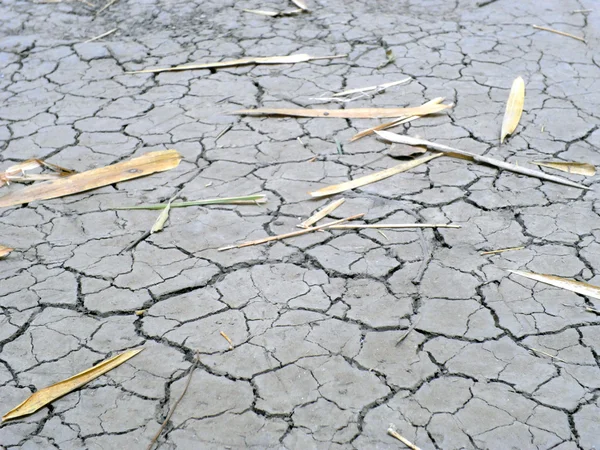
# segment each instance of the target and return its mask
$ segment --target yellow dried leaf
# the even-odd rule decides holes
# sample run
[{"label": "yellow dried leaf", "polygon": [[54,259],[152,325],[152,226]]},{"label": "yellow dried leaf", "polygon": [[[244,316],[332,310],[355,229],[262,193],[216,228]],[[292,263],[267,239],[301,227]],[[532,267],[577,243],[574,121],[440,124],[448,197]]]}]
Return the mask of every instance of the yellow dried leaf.
[{"label": "yellow dried leaf", "polygon": [[9,254],[9,253],[13,251],[13,249],[11,248],[0,245],[0,258],[2,258]]},{"label": "yellow dried leaf", "polygon": [[151,234],[162,231],[163,228],[169,216],[172,201],[177,197],[175,196],[169,200],[165,208],[162,210],[150,231]]},{"label": "yellow dried leaf", "polygon": [[140,349],[130,350],[115,356],[69,378],[35,392],[27,399],[2,417],[2,421],[13,419],[28,415],[34,413],[46,405],[95,379],[123,363],[143,350],[141,347]]},{"label": "yellow dried leaf", "polygon": [[531,162],[537,165],[554,169],[569,173],[577,174],[587,176],[595,176],[596,170],[594,166],[588,163],[569,162],[551,161],[542,162],[536,161]]},{"label": "yellow dried leaf", "polygon": [[518,125],[522,114],[524,102],[525,90],[525,84],[523,78],[519,76],[513,82],[507,103],[501,131],[501,144],[507,135],[512,134]]},{"label": "yellow dried leaf", "polygon": [[551,275],[531,273],[517,270],[508,270],[509,272],[540,282],[564,289],[597,299],[600,299],[600,287],[592,285],[587,283]]}]

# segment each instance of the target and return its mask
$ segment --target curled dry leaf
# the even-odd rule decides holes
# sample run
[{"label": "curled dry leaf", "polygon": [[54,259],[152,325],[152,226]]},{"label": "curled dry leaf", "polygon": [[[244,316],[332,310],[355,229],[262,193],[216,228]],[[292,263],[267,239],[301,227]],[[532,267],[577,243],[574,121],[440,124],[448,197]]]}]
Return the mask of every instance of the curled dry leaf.
[{"label": "curled dry leaf", "polygon": [[360,187],[369,184],[382,180],[397,174],[411,169],[429,161],[442,155],[442,153],[436,153],[438,154],[426,155],[400,164],[388,169],[370,174],[344,183],[329,186],[309,193],[310,197],[323,197],[335,194]]},{"label": "curled dry leaf", "polygon": [[513,133],[518,125],[522,114],[524,102],[525,90],[525,84],[523,78],[519,76],[513,82],[507,103],[502,125],[500,141],[502,143],[507,135],[509,135]]},{"label": "curled dry leaf", "polygon": [[405,116],[417,116],[434,113],[450,108],[450,105],[437,104],[436,105],[401,108],[370,108],[336,109],[332,110],[326,109],[311,109],[293,108],[289,109],[285,108],[264,108],[241,110],[235,111],[230,114],[254,116],[267,116],[271,115],[276,116],[309,117],[334,118],[389,118]]},{"label": "curled dry leaf", "polygon": [[583,295],[597,299],[600,299],[600,287],[592,285],[587,283],[569,279],[551,275],[541,274],[516,270],[508,270],[508,272],[534,280],[540,282],[564,289]]},{"label": "curled dry leaf", "polygon": [[171,169],[177,167],[181,159],[181,155],[175,150],[151,152],[136,158],[100,168],[74,174],[68,177],[36,184],[14,192],[0,198],[0,207],[5,207],[23,204],[38,200],[46,200],[74,194],[132,179]]},{"label": "curled dry leaf", "polygon": [[314,60],[333,59],[347,57],[347,55],[317,56],[313,56],[306,54],[295,54],[295,55],[264,57],[251,57],[233,60],[199,64],[191,65],[184,65],[167,68],[157,68],[126,72],[128,74],[155,73],[174,71],[205,69],[229,67],[239,66],[253,64],[289,64],[312,61]]},{"label": "curled dry leaf", "polygon": [[531,163],[536,165],[554,169],[569,173],[577,174],[587,176],[595,176],[596,170],[594,166],[588,163],[569,162],[553,161],[534,161]]},{"label": "curled dry leaf", "polygon": [[82,386],[113,369],[136,355],[144,349],[142,348],[124,352],[100,363],[67,379],[42,389],[36,392],[23,402],[2,417],[2,421],[13,419],[32,414],[48,404]]},{"label": "curled dry leaf", "polygon": [[2,258],[4,257],[14,250],[14,249],[0,245],[0,258]]}]

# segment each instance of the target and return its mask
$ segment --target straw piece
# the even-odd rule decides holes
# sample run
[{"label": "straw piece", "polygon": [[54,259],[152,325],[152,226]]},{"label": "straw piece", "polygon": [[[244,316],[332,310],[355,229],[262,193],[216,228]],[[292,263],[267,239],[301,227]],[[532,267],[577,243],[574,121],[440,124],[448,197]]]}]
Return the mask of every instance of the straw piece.
[{"label": "straw piece", "polygon": [[303,228],[307,228],[318,222],[320,220],[325,217],[336,209],[344,203],[346,199],[342,198],[329,204],[311,216],[306,220],[296,227]]}]

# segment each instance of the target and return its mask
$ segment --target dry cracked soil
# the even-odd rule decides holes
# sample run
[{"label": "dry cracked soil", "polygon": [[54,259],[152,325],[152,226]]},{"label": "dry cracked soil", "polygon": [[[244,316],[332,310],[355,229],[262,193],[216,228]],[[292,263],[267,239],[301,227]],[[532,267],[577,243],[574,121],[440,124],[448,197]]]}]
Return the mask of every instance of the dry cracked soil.
[{"label": "dry cracked soil", "polygon": [[[345,194],[346,203],[332,214],[336,219],[365,211],[365,221],[456,223],[462,229],[327,231],[261,246],[218,252],[218,247],[291,230],[328,200],[310,200],[306,192],[395,165],[387,145],[371,136],[350,144],[351,135],[377,122],[372,120],[238,117],[226,114],[236,108],[337,106],[312,99],[332,92],[413,77],[413,82],[341,106],[390,107],[418,105],[439,95],[456,104],[453,110],[405,124],[406,133],[529,167],[529,161],[549,159],[600,164],[600,10],[593,0],[510,1],[434,0],[417,1],[309,0],[310,13],[274,18],[243,12],[243,8],[284,10],[293,4],[252,0],[119,0],[98,14],[87,2],[3,0],[0,4],[0,163],[3,168],[28,158],[42,158],[80,172],[160,149],[177,148],[185,160],[174,170],[68,197],[0,210],[0,241],[16,250],[0,261],[0,406],[3,414],[35,391],[87,368],[127,348],[146,348],[130,361],[32,415],[0,425],[0,446],[6,449],[141,449],[147,446],[182,391],[197,350],[200,356],[191,384],[158,442],[165,449],[396,449],[404,446],[385,432],[390,424],[421,449],[525,449],[588,450],[600,447],[600,322],[598,301],[509,274],[505,269],[518,269],[600,283],[599,178],[565,175],[592,188],[588,192],[444,156],[389,179]],[[179,189],[184,200],[265,192],[268,204],[173,209],[168,226],[127,253],[120,251],[153,225],[156,211],[114,211],[114,207],[166,201]],[[146,68],[254,56],[295,54],[348,54],[348,58],[295,64],[133,75],[124,72]],[[499,147],[500,126],[511,83],[520,74],[526,81],[525,111],[514,136]],[[536,23],[585,37],[585,42],[531,28]],[[524,250],[481,256],[482,251],[519,246]],[[118,30],[101,40],[83,42],[114,28]],[[233,350],[220,334],[222,330],[233,340]],[[383,67],[389,49],[396,60]],[[398,346],[397,342],[415,322],[416,326]]]}]

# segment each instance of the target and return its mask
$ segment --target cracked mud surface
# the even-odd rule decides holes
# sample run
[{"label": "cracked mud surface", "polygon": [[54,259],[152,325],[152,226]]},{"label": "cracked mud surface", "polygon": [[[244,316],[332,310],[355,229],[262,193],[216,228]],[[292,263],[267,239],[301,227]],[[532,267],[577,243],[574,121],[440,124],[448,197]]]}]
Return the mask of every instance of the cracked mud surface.
[{"label": "cracked mud surface", "polygon": [[[290,107],[320,104],[310,97],[414,76],[412,83],[351,103],[351,107],[417,105],[440,95],[457,104],[452,111],[407,124],[407,133],[526,166],[530,160],[560,159],[600,164],[600,59],[598,55],[600,10],[587,15],[570,11],[598,6],[592,1],[496,2],[478,8],[473,1],[311,1],[313,13],[277,20],[241,12],[241,8],[284,9],[287,5],[254,1],[120,0],[97,17],[82,3],[37,4],[20,0],[4,0],[0,6],[0,167],[35,156],[80,171],[155,150],[175,147],[186,158],[177,169],[83,194],[0,210],[0,243],[18,249],[0,263],[0,406],[4,414],[37,389],[65,378],[125,349],[144,345],[145,351],[115,370],[31,416],[0,426],[0,445],[7,449],[82,449],[145,448],[182,391],[197,349],[201,358],[189,388],[160,441],[163,448],[399,449],[402,445],[386,434],[389,424],[423,449],[588,449],[600,447],[600,317],[585,310],[599,302],[509,274],[504,269],[520,269],[600,283],[598,178],[569,177],[592,187],[587,192],[448,158],[439,158],[410,171],[346,194],[347,202],[332,215],[339,218],[365,211],[367,221],[458,223],[464,228],[415,231],[337,231],[316,233],[268,245],[217,253],[217,247],[290,230],[328,200],[308,201],[308,191],[398,164],[386,155],[387,146],[371,137],[347,144],[352,134],[376,123],[370,120],[241,118],[225,114],[241,107]],[[266,192],[270,202],[264,206],[217,206],[172,210],[170,224],[127,254],[118,253],[154,223],[156,211],[114,211],[113,207],[165,201],[181,188],[186,200]],[[298,52],[320,55],[348,53],[350,58],[291,65],[257,66],[152,75],[125,75],[128,70],[250,56],[284,55]],[[515,135],[498,148],[499,130],[511,82],[519,74],[527,81],[525,112]],[[587,44],[531,28],[531,24],[546,25],[586,37]],[[526,245],[524,250],[481,257],[481,251]],[[114,27],[120,30],[103,41],[81,43]],[[383,68],[386,47],[394,52],[396,62]],[[397,342],[417,319],[417,327],[397,346]],[[337,154],[335,140],[343,142],[343,154]],[[233,339],[232,351],[220,331]],[[215,141],[229,123],[232,130]]]}]

